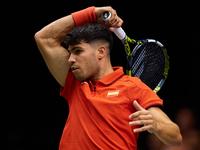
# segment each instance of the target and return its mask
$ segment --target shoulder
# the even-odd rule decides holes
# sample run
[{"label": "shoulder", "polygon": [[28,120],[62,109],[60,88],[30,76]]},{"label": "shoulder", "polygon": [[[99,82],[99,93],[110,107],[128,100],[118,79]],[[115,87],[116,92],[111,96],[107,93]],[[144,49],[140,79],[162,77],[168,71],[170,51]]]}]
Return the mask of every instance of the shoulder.
[{"label": "shoulder", "polygon": [[126,84],[127,82],[127,85],[133,87],[133,86],[140,89],[151,89],[137,77],[133,77],[126,75],[124,75],[122,79]]},{"label": "shoulder", "polygon": [[159,98],[157,94],[144,83],[138,78],[136,77],[132,77],[125,75],[122,79],[126,84],[126,85],[128,88],[128,94],[131,101],[137,100],[140,105],[144,108],[146,109],[152,106],[157,106],[162,107],[163,103],[163,101]]}]

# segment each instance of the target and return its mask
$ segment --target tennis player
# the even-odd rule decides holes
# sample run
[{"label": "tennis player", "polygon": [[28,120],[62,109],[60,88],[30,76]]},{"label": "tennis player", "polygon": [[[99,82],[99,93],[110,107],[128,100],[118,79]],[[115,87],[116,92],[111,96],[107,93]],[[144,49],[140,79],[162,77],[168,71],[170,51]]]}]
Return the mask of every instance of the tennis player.
[{"label": "tennis player", "polygon": [[[46,26],[34,35],[38,47],[51,73],[61,86],[60,93],[68,102],[69,106],[69,114],[60,142],[59,150],[68,150],[72,149],[76,150],[83,149],[87,150],[102,149],[122,149],[120,150],[130,149],[137,150],[137,140],[140,132],[147,131],[155,135],[164,143],[168,145],[179,146],[182,140],[182,137],[178,126],[170,120],[166,114],[162,111],[163,101],[148,87],[138,78],[124,75],[123,67],[112,67],[110,60],[110,52],[112,48],[113,42],[112,36],[110,31],[113,31],[114,27],[120,27],[123,21],[112,7],[90,7],[72,14],[55,21]],[[112,17],[106,24],[101,18],[101,14],[106,11],[111,12]]]}]

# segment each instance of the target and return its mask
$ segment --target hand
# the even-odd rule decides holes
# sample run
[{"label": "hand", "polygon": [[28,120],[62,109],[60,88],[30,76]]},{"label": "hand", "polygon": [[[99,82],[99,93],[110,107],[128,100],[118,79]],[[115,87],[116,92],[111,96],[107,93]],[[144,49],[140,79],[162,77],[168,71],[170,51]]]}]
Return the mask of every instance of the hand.
[{"label": "hand", "polygon": [[155,132],[157,129],[157,124],[150,112],[147,110],[146,110],[140,106],[136,100],[133,103],[133,104],[138,111],[134,113],[129,116],[129,119],[133,119],[134,120],[128,123],[132,126],[137,125],[144,125],[144,126],[140,128],[134,129],[134,133],[140,132],[147,131],[151,133],[155,133]]},{"label": "hand", "polygon": [[[122,27],[120,26],[123,24],[123,20],[119,17],[117,15],[116,11],[111,7],[95,7],[95,11],[97,22],[98,23],[103,25],[107,28],[112,31],[114,31],[114,28]],[[109,21],[107,22],[103,21],[103,18],[102,20],[101,15],[105,12],[107,11],[111,13],[111,17]]]}]

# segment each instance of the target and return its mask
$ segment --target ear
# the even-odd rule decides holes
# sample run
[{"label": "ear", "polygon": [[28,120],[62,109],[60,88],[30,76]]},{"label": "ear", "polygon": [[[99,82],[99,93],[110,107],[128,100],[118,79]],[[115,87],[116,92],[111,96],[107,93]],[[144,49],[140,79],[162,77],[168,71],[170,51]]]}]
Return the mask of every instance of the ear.
[{"label": "ear", "polygon": [[106,50],[105,46],[101,46],[98,48],[98,52],[97,50],[98,54],[97,55],[99,60],[103,58],[106,54]]}]

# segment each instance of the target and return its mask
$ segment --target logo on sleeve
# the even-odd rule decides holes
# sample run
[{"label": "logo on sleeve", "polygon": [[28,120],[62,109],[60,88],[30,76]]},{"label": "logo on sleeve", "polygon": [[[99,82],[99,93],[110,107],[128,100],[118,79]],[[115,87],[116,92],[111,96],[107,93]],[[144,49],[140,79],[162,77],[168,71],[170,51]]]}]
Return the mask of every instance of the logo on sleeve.
[{"label": "logo on sleeve", "polygon": [[118,95],[120,90],[112,90],[108,91],[107,97],[117,97]]}]

